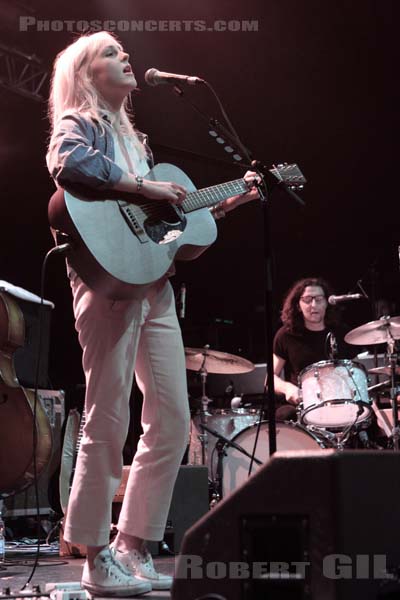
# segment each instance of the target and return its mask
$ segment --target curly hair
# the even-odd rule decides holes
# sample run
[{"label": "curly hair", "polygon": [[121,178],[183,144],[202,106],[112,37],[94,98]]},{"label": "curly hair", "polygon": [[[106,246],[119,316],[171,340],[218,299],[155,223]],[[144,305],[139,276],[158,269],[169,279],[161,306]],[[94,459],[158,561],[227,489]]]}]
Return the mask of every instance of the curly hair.
[{"label": "curly hair", "polygon": [[[302,296],[307,286],[317,286],[321,287],[327,299],[332,293],[332,289],[329,283],[323,279],[318,277],[311,277],[302,279],[294,283],[285,296],[281,313],[281,319],[284,327],[289,333],[300,335],[305,329],[304,318],[299,306],[300,297]],[[335,307],[328,304],[325,316],[325,323],[327,327],[334,326],[338,324],[338,316]]]}]

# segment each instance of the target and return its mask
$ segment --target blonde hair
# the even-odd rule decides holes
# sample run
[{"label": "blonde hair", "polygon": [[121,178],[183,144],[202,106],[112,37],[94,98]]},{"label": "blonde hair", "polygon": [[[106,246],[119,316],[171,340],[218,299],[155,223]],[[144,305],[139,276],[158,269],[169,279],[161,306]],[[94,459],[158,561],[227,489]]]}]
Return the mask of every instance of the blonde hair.
[{"label": "blonde hair", "polygon": [[[102,99],[92,81],[91,70],[92,61],[106,44],[112,44],[122,48],[115,35],[109,32],[102,31],[87,35],[83,35],[58,54],[54,62],[49,99],[48,112],[52,135],[63,116],[70,112],[77,112],[98,122],[102,133],[104,134],[104,121],[102,117],[107,109],[106,103]],[[130,136],[140,155],[144,157],[146,153],[131,121],[131,112],[129,108],[129,98],[126,97],[120,109],[120,121],[117,128],[126,135]]]}]

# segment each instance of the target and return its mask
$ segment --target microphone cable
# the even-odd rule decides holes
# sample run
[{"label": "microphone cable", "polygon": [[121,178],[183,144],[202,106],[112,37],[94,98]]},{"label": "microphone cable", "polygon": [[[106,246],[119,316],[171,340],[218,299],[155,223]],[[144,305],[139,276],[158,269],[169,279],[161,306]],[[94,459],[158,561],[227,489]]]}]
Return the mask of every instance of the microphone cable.
[{"label": "microphone cable", "polygon": [[59,253],[63,253],[71,249],[71,243],[63,243],[65,244],[57,245],[48,251],[43,261],[41,269],[40,288],[39,322],[38,345],[35,369],[34,392],[33,421],[32,444],[33,442],[33,475],[34,481],[35,503],[37,522],[37,541],[35,557],[31,572],[27,580],[20,591],[24,591],[31,581],[38,565],[40,550],[40,516],[39,495],[37,465],[37,459],[36,455],[38,442],[36,423],[38,398],[39,376],[41,363],[42,341],[43,336],[44,304],[44,297],[45,277],[47,265],[49,258],[55,254]]}]

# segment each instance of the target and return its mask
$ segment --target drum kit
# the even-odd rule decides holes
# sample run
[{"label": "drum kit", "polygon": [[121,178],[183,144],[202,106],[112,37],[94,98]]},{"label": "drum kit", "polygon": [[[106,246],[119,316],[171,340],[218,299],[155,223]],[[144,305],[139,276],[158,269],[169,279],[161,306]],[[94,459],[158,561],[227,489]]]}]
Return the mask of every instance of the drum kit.
[{"label": "drum kit", "polygon": [[[297,451],[330,449],[341,450],[354,447],[351,440],[355,437],[369,441],[366,431],[371,425],[374,413],[379,417],[379,410],[373,394],[390,386],[390,397],[392,418],[386,430],[387,443],[383,446],[364,442],[363,447],[399,449],[400,434],[398,416],[396,379],[400,374],[395,347],[396,340],[400,339],[400,317],[385,317],[362,325],[350,331],[345,337],[346,343],[361,346],[369,346],[375,344],[386,344],[387,364],[366,370],[363,364],[354,360],[326,360],[309,365],[299,375],[300,400],[297,421],[277,422],[276,439],[278,451],[293,450]],[[246,359],[230,354],[205,348],[185,348],[186,369],[200,373],[202,393],[196,414],[192,418],[189,454],[189,464],[200,464],[208,466],[212,506],[246,481],[257,432],[261,432],[254,459],[255,469],[269,460],[268,422],[258,409],[241,406],[241,398],[232,398],[230,409],[209,409],[210,400],[206,394],[207,373],[228,375],[247,373],[255,369],[255,365]],[[384,376],[387,380],[368,387],[368,373],[377,376]]]}]

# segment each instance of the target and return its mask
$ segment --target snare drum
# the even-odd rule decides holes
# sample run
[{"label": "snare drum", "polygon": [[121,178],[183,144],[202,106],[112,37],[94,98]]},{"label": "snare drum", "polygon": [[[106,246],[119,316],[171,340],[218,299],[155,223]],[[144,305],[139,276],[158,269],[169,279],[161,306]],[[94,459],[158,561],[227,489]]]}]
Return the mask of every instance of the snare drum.
[{"label": "snare drum", "polygon": [[368,394],[368,386],[366,370],[361,364],[348,360],[320,361],[307,367],[299,374],[299,385],[301,393],[302,409],[300,420],[305,425],[311,425],[336,431],[342,430],[353,423],[358,426],[364,426],[368,424],[372,409],[372,404]]},{"label": "snare drum", "polygon": [[[313,432],[308,431],[298,423],[290,422],[276,422],[276,445],[278,451],[285,451],[322,450],[326,445],[326,441]],[[250,459],[238,450],[226,444],[223,466],[222,494],[224,498],[230,493],[248,480],[248,474]],[[262,421],[260,428],[260,434],[255,457],[264,464],[269,461],[269,440],[268,421]],[[243,430],[231,440],[238,444],[250,454],[252,454],[257,431],[257,424]],[[252,473],[256,472],[260,465],[254,462]]]}]

